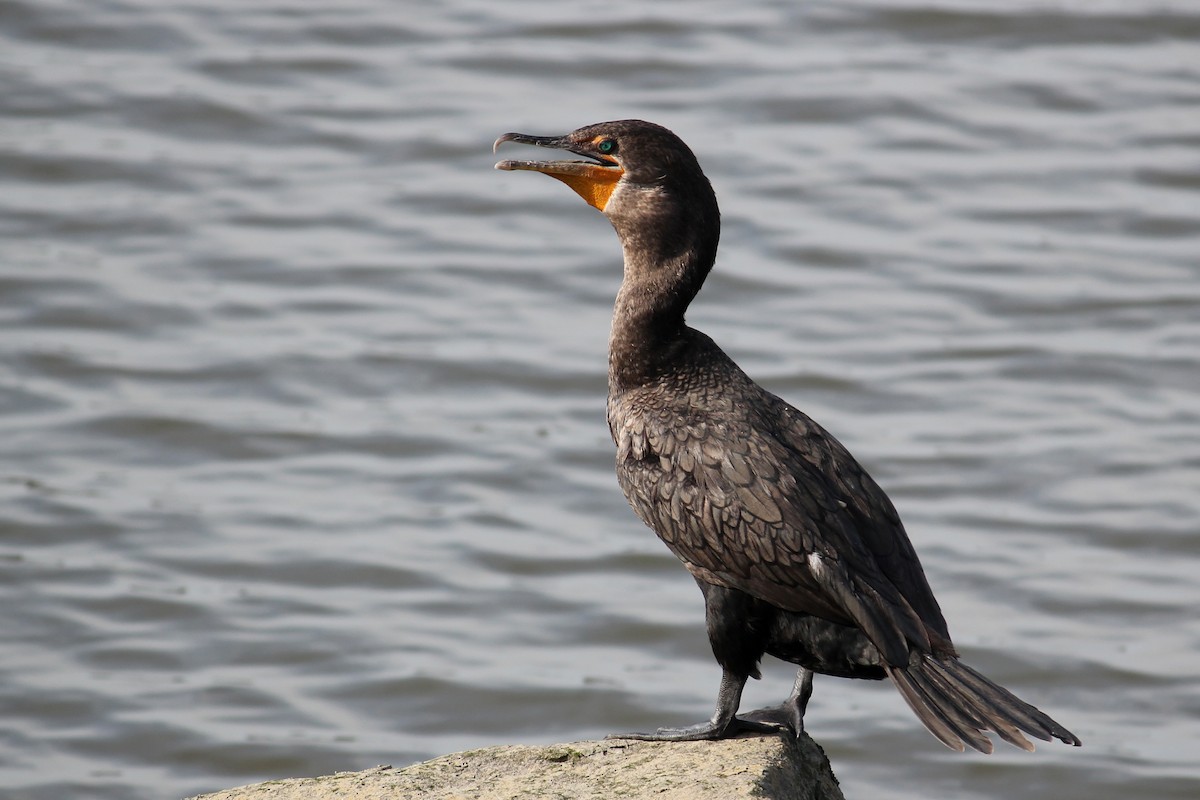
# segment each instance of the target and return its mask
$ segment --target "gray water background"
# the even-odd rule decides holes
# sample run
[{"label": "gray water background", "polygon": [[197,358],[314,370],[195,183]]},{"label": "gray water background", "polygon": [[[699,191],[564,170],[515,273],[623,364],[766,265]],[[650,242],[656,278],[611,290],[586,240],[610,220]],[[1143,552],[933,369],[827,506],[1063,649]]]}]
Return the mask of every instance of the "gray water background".
[{"label": "gray water background", "polygon": [[[718,684],[694,583],[619,497],[604,417],[607,317],[620,276],[619,247],[607,222],[560,184],[538,175],[494,172],[490,144],[500,132],[558,133],[604,119],[641,116],[672,127],[692,145],[717,189],[726,223],[718,266],[690,316],[761,382],[825,423],[861,459],[897,502],[966,659],[1074,729],[1086,746],[955,755],[926,734],[889,685],[819,679],[807,721],[851,798],[1196,798],[1200,792],[1200,9],[1195,2],[608,2],[75,2],[0,0],[0,796],[7,798],[167,798],[272,778],[395,765],[485,744],[556,741],[706,719]],[[790,687],[790,667],[770,663],[745,705],[776,703]]]}]

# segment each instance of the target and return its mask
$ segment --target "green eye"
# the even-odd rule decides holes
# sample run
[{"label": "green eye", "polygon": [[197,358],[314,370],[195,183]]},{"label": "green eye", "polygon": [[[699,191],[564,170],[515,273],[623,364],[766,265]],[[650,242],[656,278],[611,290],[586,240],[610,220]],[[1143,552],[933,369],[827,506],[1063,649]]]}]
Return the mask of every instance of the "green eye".
[{"label": "green eye", "polygon": [[617,150],[617,144],[615,140],[609,139],[604,139],[597,145],[597,149],[603,154],[609,155],[614,154]]}]

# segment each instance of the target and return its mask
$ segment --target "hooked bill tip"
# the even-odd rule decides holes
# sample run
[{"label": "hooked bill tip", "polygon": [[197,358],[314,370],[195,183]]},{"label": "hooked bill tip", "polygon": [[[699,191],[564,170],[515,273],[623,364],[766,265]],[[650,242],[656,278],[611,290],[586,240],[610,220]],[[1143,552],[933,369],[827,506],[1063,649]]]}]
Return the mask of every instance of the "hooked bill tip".
[{"label": "hooked bill tip", "polygon": [[493,153],[497,152],[499,146],[503,143],[508,141],[512,141],[522,136],[522,134],[512,132],[503,134],[495,140],[493,144]]}]

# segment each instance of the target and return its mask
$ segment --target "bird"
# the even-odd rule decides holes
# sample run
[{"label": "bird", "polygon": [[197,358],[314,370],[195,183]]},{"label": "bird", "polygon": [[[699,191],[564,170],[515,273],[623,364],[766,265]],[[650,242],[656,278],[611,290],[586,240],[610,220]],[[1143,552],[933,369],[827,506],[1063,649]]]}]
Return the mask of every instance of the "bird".
[{"label": "bird", "polygon": [[[1056,721],[961,661],[942,612],[892,501],[840,441],[808,416],[754,382],[710,337],[686,324],[684,315],[714,265],[721,230],[717,198],[693,151],[672,131],[651,122],[628,119],[588,125],[558,137],[505,132],[493,144],[514,143],[561,151],[566,158],[550,160],[501,160],[496,170],[539,172],[563,182],[611,221],[623,249],[623,278],[615,300],[609,341],[607,419],[615,448],[617,481],[635,513],[688,569],[704,596],[707,637],[722,672],[714,714],[704,723],[613,736],[656,741],[716,740],[746,733],[787,730],[800,737],[815,673],[855,679],[890,680],[928,732],[953,750],[993,751],[989,732],[1027,752],[1035,748],[1026,736],[1078,746],[1081,740]],[[783,704],[738,715],[744,687],[766,654],[798,666],[792,691]]]}]

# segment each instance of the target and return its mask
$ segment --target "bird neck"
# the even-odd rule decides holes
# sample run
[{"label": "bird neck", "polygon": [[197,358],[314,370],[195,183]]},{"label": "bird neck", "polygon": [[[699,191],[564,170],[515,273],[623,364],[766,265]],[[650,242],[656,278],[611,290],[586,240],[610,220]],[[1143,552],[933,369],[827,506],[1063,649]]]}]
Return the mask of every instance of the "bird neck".
[{"label": "bird neck", "polygon": [[641,214],[629,219],[613,214],[610,218],[622,242],[624,257],[624,277],[616,299],[609,345],[609,388],[612,396],[653,382],[679,361],[689,340],[689,330],[684,319],[685,312],[701,287],[715,260],[720,227],[715,198],[705,180],[703,191],[691,197],[688,206],[673,213]]}]

